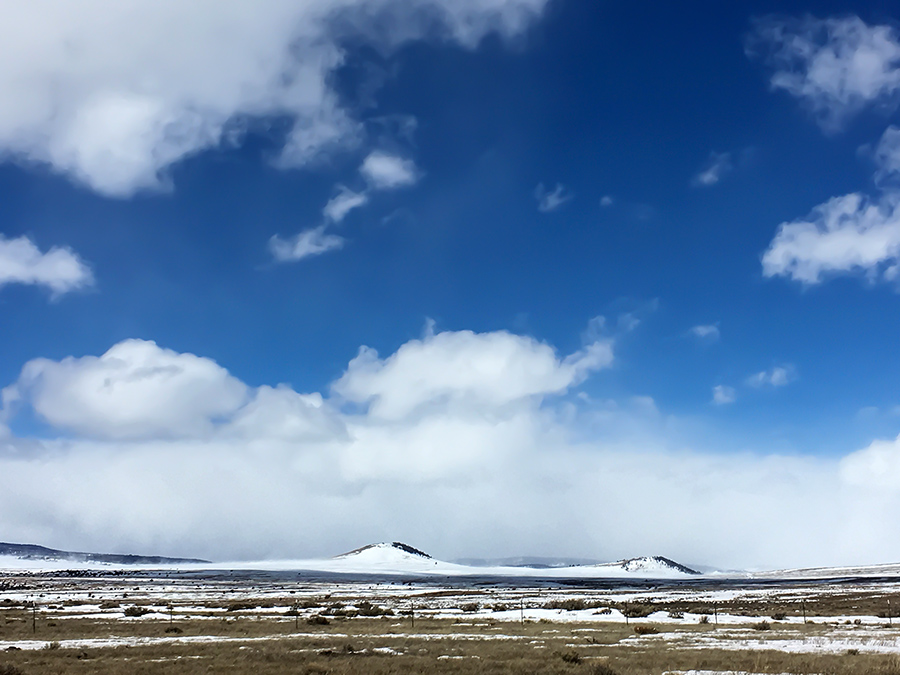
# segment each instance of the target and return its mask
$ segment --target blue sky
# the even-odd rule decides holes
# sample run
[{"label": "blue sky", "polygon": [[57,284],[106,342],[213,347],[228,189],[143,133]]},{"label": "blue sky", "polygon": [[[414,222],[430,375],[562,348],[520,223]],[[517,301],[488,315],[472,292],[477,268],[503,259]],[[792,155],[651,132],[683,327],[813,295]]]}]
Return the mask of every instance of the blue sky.
[{"label": "blue sky", "polygon": [[[93,23],[104,2],[86,2],[79,20],[45,19],[23,8],[5,29],[33,37],[0,49],[0,84],[18,103],[0,117],[0,314],[0,386],[6,386],[0,429],[7,480],[38,494],[17,507],[0,539],[224,557],[328,553],[379,538],[401,538],[448,556],[541,553],[614,557],[659,552],[724,566],[871,562],[900,557],[878,515],[900,499],[898,299],[900,131],[900,34],[889,2],[741,2],[684,6],[572,0],[373,1],[323,0],[303,8],[268,0],[253,12],[241,2],[194,10],[150,2]],[[583,542],[572,546],[547,533],[575,502],[591,499],[590,477],[683,489],[685,515],[705,508],[701,493],[731,505],[703,536],[663,537],[654,502],[626,537],[616,516],[593,533],[588,516],[564,531]],[[194,462],[196,475],[253,474],[253,490],[278,493],[281,505],[312,501],[307,485],[330,484],[331,514],[306,530],[303,545],[260,530],[265,508],[241,516],[249,534],[241,544],[225,543],[207,494],[171,478],[180,461]],[[93,475],[99,465],[122,486],[137,483],[148,468],[194,519],[174,533],[153,512],[152,499],[130,505],[137,533],[112,513],[121,494],[97,484],[101,500],[42,488]],[[856,521],[812,527],[803,538],[788,527],[768,538],[776,520],[752,520],[754,497],[782,510],[828,504],[837,484],[867,532],[823,539],[821,531],[851,532]],[[501,478],[468,487],[482,505],[506,504],[488,524],[453,510],[454,491],[493,465]],[[268,408],[257,432],[234,439],[235,421],[278,384],[298,402]],[[399,518],[392,495],[442,492],[429,525]],[[266,429],[308,418],[307,404],[332,420],[318,430],[269,439]],[[538,490],[527,504],[509,498],[549,472],[570,488]],[[457,432],[474,454],[457,467],[439,441]],[[758,536],[717,548],[716,535],[755,526]],[[299,472],[294,488],[265,486],[289,466]],[[351,504],[374,513],[372,523],[353,522]],[[423,469],[402,479],[387,469],[394,463]],[[699,483],[695,472],[720,474],[719,488]],[[549,514],[525,528],[520,520],[529,509]],[[647,478],[647,452],[666,468]],[[872,491],[878,499],[861,505],[854,490]],[[535,445],[522,457],[507,453],[519,443]],[[384,403],[419,391],[416,403]],[[353,361],[363,345],[380,356]],[[97,359],[119,344],[118,360]],[[858,193],[862,203],[828,201]],[[130,384],[160,376],[149,390]],[[278,457],[255,454],[277,444]],[[609,505],[583,505],[594,515]]]}]

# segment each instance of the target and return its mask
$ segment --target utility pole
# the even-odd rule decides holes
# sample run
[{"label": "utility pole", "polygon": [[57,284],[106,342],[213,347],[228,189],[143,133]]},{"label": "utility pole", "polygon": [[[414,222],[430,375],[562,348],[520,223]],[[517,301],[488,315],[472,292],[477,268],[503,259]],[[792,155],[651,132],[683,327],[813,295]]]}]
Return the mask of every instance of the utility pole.
[{"label": "utility pole", "polygon": [[888,609],[888,613],[889,625],[892,626],[892,613],[891,602],[890,598],[887,599]]},{"label": "utility pole", "polygon": [[803,623],[806,624],[806,613],[805,602],[801,602],[801,605],[803,617]]},{"label": "utility pole", "polygon": [[716,628],[718,625],[717,603],[714,603],[714,624]]},{"label": "utility pole", "polygon": [[32,625],[33,633],[36,633],[36,601],[32,601]]},{"label": "utility pole", "polygon": [[524,627],[524,599],[520,598],[520,620],[523,627]]}]

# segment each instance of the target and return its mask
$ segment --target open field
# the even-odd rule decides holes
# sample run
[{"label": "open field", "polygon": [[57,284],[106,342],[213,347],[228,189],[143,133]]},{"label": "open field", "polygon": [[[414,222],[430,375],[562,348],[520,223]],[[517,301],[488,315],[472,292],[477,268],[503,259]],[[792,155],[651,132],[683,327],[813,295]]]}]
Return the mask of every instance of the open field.
[{"label": "open field", "polygon": [[0,675],[43,673],[339,673],[557,673],[595,675],[680,672],[809,673],[900,673],[900,623],[892,618],[900,603],[900,580],[878,579],[754,583],[721,581],[562,584],[557,580],[375,578],[326,578],[293,573],[81,573],[23,574],[0,577]]}]

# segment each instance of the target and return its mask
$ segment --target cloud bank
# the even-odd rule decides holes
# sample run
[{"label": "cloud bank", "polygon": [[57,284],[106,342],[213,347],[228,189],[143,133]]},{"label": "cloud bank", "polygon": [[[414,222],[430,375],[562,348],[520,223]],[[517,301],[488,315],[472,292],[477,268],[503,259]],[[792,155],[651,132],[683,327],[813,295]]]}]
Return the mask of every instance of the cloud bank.
[{"label": "cloud bank", "polygon": [[0,117],[0,154],[23,164],[39,164],[109,197],[126,197],[140,190],[166,189],[171,165],[204,150],[239,141],[247,126],[257,120],[278,119],[289,121],[289,131],[277,164],[288,167],[308,165],[333,148],[353,145],[362,133],[353,111],[344,108],[329,78],[345,59],[344,40],[362,38],[387,53],[410,40],[438,39],[473,48],[491,31],[508,38],[521,33],[542,13],[546,0],[283,0],[264,0],[250,4],[237,0],[182,2],[174,0],[138,0],[134,2],[42,0],[10,6],[0,29],[0,88],[5,94]]},{"label": "cloud bank", "polygon": [[900,506],[900,442],[882,441],[838,459],[734,453],[730,448],[696,449],[672,441],[667,419],[647,397],[616,402],[575,395],[579,384],[615,365],[613,340],[597,338],[566,357],[533,338],[509,333],[432,332],[383,357],[364,346],[327,392],[299,393],[286,385],[249,387],[207,357],[173,352],[141,339],[121,342],[102,355],[30,361],[3,394],[2,420],[15,430],[20,417],[35,418],[48,426],[40,438],[10,434],[0,441],[0,498],[5,538],[68,547],[193,555],[219,559],[327,555],[378,539],[406,540],[439,556],[570,555],[611,558],[656,552],[692,562],[739,566],[877,562],[900,558],[900,525],[880,515]]}]

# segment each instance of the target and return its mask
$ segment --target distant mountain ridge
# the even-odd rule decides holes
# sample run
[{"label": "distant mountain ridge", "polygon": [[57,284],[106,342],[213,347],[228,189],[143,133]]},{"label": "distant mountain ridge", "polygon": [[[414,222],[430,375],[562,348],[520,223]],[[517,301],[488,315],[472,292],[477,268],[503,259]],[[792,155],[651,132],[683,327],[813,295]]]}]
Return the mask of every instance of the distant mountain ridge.
[{"label": "distant mountain ridge", "polygon": [[8,556],[28,560],[51,560],[69,562],[87,562],[130,565],[181,564],[190,563],[210,563],[208,560],[189,558],[178,558],[159,556],[150,556],[130,554],[109,554],[65,551],[32,544],[20,544],[0,542],[0,556]]}]

